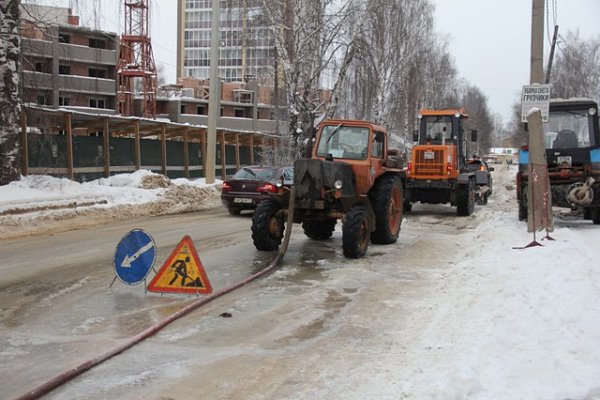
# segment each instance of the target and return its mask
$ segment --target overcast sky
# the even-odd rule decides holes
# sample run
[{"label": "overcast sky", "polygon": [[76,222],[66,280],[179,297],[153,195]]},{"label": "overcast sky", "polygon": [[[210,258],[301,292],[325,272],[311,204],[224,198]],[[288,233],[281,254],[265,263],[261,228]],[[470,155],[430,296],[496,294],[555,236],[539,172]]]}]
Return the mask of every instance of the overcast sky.
[{"label": "overcast sky", "polygon": [[[448,35],[450,51],[453,55],[461,77],[480,88],[488,98],[488,105],[492,113],[499,113],[505,121],[510,120],[512,105],[518,101],[522,85],[529,83],[531,20],[531,0],[433,0],[436,5],[436,28],[440,33]],[[583,39],[600,39],[600,0],[547,0],[548,22],[547,36],[552,36],[553,24],[558,24],[560,33],[564,36],[568,30],[578,30]],[[174,83],[176,74],[176,0],[150,0],[152,8],[151,20],[152,26],[151,35],[156,62],[163,65],[167,74],[167,83]],[[79,4],[79,12],[82,16],[83,22],[89,25],[101,19],[101,28],[120,33],[123,25],[123,0],[70,0],[74,4]],[[69,0],[46,0],[53,4],[68,6]],[[93,7],[100,4],[102,16],[94,18]],[[547,47],[545,54],[546,59],[549,52]],[[549,45],[550,37],[545,41]]]},{"label": "overcast sky", "polygon": [[[460,75],[471,83],[479,87],[488,97],[488,105],[492,113],[500,113],[506,122],[510,119],[513,104],[520,101],[521,86],[529,83],[530,73],[531,0],[434,0],[436,7],[436,17],[437,31],[449,34],[450,44],[450,51],[454,56]],[[559,34],[566,35],[567,31],[579,31],[581,39],[600,39],[600,0],[547,0],[551,7],[547,7],[550,28],[546,29],[546,48],[544,54],[546,61],[549,54],[549,45],[555,24],[559,24]],[[554,17],[554,9],[556,9],[556,21]]]}]

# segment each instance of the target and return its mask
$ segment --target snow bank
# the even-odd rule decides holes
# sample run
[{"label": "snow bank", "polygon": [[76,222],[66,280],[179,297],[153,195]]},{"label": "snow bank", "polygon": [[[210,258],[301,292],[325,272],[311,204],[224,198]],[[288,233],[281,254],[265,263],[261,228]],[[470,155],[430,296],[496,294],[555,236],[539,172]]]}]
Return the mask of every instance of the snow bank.
[{"label": "snow bank", "polygon": [[221,181],[207,185],[204,179],[191,180],[179,178],[172,181],[165,176],[144,170],[139,170],[130,174],[121,174],[84,183],[75,182],[65,178],[33,175],[0,187],[0,238],[12,237],[48,231],[62,231],[79,227],[102,223],[111,220],[138,217],[148,215],[160,215],[201,210],[220,206],[220,191]]}]

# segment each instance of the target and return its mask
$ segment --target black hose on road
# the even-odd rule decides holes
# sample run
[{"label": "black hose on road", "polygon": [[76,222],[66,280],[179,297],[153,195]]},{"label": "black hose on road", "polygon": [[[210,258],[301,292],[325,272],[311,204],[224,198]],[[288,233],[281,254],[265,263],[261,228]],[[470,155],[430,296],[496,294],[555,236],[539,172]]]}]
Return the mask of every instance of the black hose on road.
[{"label": "black hose on road", "polygon": [[242,281],[232,286],[222,289],[211,295],[197,300],[182,309],[134,336],[124,343],[102,354],[60,374],[32,390],[18,397],[14,400],[28,400],[37,399],[53,390],[86,371],[115,356],[153,335],[177,319],[206,304],[255,280],[277,269],[287,250],[292,228],[295,202],[295,188],[292,187],[290,194],[287,223],[283,241],[276,257],[267,267]]}]

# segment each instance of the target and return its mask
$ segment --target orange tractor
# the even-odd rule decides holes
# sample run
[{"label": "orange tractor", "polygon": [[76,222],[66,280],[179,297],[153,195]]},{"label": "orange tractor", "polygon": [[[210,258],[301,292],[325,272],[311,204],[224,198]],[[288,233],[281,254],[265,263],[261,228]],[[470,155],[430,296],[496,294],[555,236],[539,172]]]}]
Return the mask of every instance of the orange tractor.
[{"label": "orange tractor", "polygon": [[[262,201],[258,206],[252,220],[252,236],[255,247],[262,251],[278,250],[283,238],[285,221],[290,219],[288,213],[293,213],[293,223],[301,223],[306,236],[314,240],[326,240],[332,236],[338,219],[342,221],[343,254],[349,258],[360,258],[366,254],[369,242],[384,244],[395,243],[398,237],[403,217],[403,200],[402,183],[404,176],[402,163],[396,152],[388,148],[388,135],[385,128],[366,121],[350,120],[326,120],[319,125],[310,154],[312,158],[296,160],[294,166],[294,179],[293,190],[280,185],[279,189],[273,191],[269,199]],[[292,204],[290,193],[295,193]]]},{"label": "orange tractor", "polygon": [[[474,210],[477,188],[476,171],[470,171],[467,166],[468,142],[465,136],[464,121],[469,117],[463,109],[431,110],[425,109],[420,111],[419,118],[419,129],[414,132],[413,138],[416,143],[412,149],[411,158],[406,171],[405,196],[405,210],[409,211],[415,202],[441,204],[449,203],[457,208],[457,216],[469,216]],[[477,131],[471,130],[471,141],[477,141]]]}]

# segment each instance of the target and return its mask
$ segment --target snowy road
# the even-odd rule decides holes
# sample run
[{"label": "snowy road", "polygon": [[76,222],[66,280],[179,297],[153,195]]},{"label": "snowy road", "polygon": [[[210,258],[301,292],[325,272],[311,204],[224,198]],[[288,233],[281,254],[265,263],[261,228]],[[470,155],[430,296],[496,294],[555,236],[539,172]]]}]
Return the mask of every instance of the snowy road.
[{"label": "snowy road", "polygon": [[[226,296],[182,318],[139,345],[89,371],[48,395],[47,399],[328,399],[459,399],[600,399],[600,270],[597,228],[586,221],[562,220],[554,235],[558,240],[544,247],[524,251],[512,250],[512,246],[526,245],[531,237],[517,220],[513,192],[508,189],[511,174],[501,168],[494,177],[496,188],[488,206],[478,206],[474,215],[459,219],[451,206],[415,206],[404,222],[398,244],[387,246],[370,246],[366,259],[350,260],[342,258],[340,226],[329,242],[309,242],[296,226],[283,267],[274,274]],[[159,247],[159,264],[184,234],[192,235],[213,286],[217,290],[265,267],[272,255],[255,252],[249,237],[249,217],[229,217],[221,210],[143,220],[134,226],[124,223],[32,240],[9,240],[0,254],[2,315],[0,329],[0,376],[9,377],[0,383],[0,398],[11,398],[110,348],[193,300],[186,298],[145,293],[142,287],[128,287],[117,282],[111,290],[113,246],[128,229],[139,226],[152,233]],[[232,314],[231,319],[218,316],[224,311]]]}]

